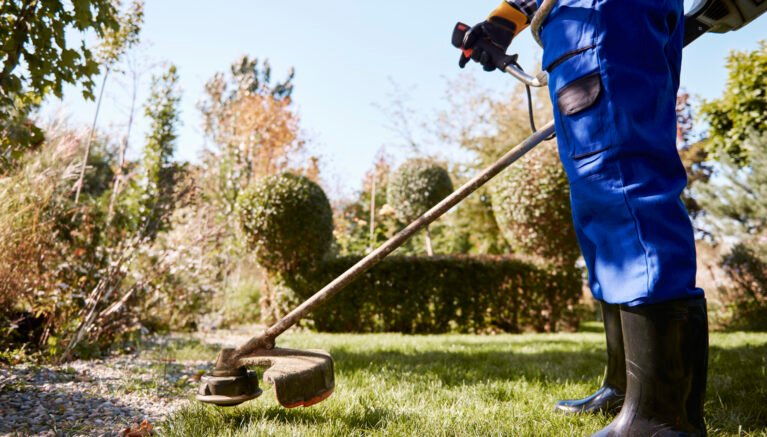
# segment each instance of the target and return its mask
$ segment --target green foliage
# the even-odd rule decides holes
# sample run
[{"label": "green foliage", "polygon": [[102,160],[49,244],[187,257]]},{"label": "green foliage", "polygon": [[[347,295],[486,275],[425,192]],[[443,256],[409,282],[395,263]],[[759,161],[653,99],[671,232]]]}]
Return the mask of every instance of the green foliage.
[{"label": "green foliage", "polygon": [[[767,281],[767,256],[758,254],[755,250],[744,244],[738,244],[723,260],[723,266],[732,282],[732,286],[726,288],[720,298],[730,312],[729,322],[725,325],[731,329],[767,331]],[[763,252],[767,242],[761,241],[761,248]]]},{"label": "green foliage", "polygon": [[0,88],[2,92],[0,106],[8,106],[7,98],[22,92],[26,89],[42,97],[50,93],[62,98],[63,84],[82,85],[84,96],[92,98],[93,78],[99,71],[98,62],[83,41],[79,47],[68,47],[70,31],[74,30],[81,33],[94,32],[97,37],[103,37],[109,32],[119,32],[120,25],[114,0],[82,0],[70,2],[60,0],[32,1],[9,0],[2,2],[0,9],[0,58],[2,69],[0,76]]},{"label": "green foliage", "polygon": [[[143,17],[143,3],[137,0],[125,15],[118,16],[119,0],[85,0],[69,2],[59,0],[43,1],[30,1],[8,0],[0,4],[0,105],[0,174],[4,173],[25,151],[39,147],[43,139],[42,132],[30,118],[42,100],[51,93],[61,99],[64,84],[78,85],[86,98],[93,99],[94,78],[99,72],[99,64],[113,65],[123,52],[137,41]],[[98,56],[88,47],[84,34],[92,33],[101,40]],[[79,42],[75,34],[81,35]]]},{"label": "green foliage", "polygon": [[44,137],[42,130],[29,118],[39,105],[41,99],[30,93],[12,96],[11,103],[4,108],[0,107],[0,177],[12,169],[14,164],[19,161],[25,152],[36,149],[42,144]]},{"label": "green foliage", "polygon": [[710,228],[711,235],[726,235],[738,241],[730,253],[723,258],[723,267],[731,282],[722,292],[721,301],[731,311],[728,326],[735,328],[767,330],[764,316],[767,312],[767,203],[767,131],[758,135],[753,131],[751,136],[741,143],[740,149],[749,159],[745,168],[728,156],[723,156],[716,168],[716,178],[707,184],[697,186],[695,193],[705,213],[704,218]]},{"label": "green foliage", "polygon": [[747,164],[750,156],[743,146],[751,131],[764,132],[767,128],[767,40],[762,40],[756,50],[749,52],[733,51],[727,61],[729,76],[725,91],[721,98],[706,103],[700,108],[703,119],[709,123],[709,149],[716,154],[727,154],[740,165]]},{"label": "green foliage", "polygon": [[[518,260],[502,257],[462,257],[458,256],[412,257],[395,256],[386,259],[311,314],[311,319],[318,330],[333,332],[388,332],[419,333],[513,331],[531,330],[547,332],[571,328],[577,323],[572,312],[572,307],[581,296],[581,281],[580,272],[536,266]],[[294,289],[300,298],[307,298],[359,260],[359,257],[344,257],[327,261],[314,271],[288,279],[287,283]]]},{"label": "green foliage", "polygon": [[[737,237],[746,243],[764,246],[767,235],[767,168],[767,130],[759,134],[752,130],[752,135],[741,143],[740,149],[749,156],[748,166],[741,168],[740,164],[727,156],[723,156],[717,168],[717,182],[699,186],[696,193],[700,203],[713,226],[717,226],[726,234]],[[762,250],[767,254],[767,249]]]},{"label": "green foliage", "polygon": [[[521,85],[500,93],[497,87],[485,87],[472,78],[464,77],[449,84],[446,98],[452,106],[441,114],[437,126],[443,141],[457,145],[468,154],[469,159],[464,159],[452,172],[463,182],[493,163],[511,148],[522,141],[531,134],[525,89]],[[454,224],[456,241],[464,240],[468,253],[505,254],[511,250],[505,230],[500,229],[493,202],[492,184],[503,184],[497,180],[508,176],[502,174],[494,181],[474,194],[459,205],[447,220]],[[552,112],[548,91],[543,88],[534,90],[533,100],[536,124],[540,126],[550,120]],[[516,168],[524,163],[518,162],[512,166]]]},{"label": "green foliage", "polygon": [[224,293],[220,295],[221,303],[221,319],[222,326],[235,326],[251,324],[255,323],[262,319],[261,312],[261,278],[256,277],[238,281],[230,286]]},{"label": "green foliage", "polygon": [[143,24],[144,14],[144,5],[143,0],[134,0],[126,11],[118,16],[117,20],[119,25],[115,28],[108,28],[104,33],[101,43],[98,48],[97,57],[100,62],[109,68],[122,57],[126,50],[138,44],[140,31]]},{"label": "green foliage", "polygon": [[446,169],[430,160],[417,158],[406,161],[394,172],[389,181],[387,197],[388,203],[395,211],[399,220],[405,223],[411,222],[427,211],[446,197],[454,190],[449,174]]},{"label": "green foliage", "polygon": [[[336,213],[335,219],[336,251],[342,256],[363,254],[367,253],[387,240],[403,227],[398,221],[395,212],[386,202],[391,167],[388,156],[382,153],[377,157],[372,169],[366,173],[363,182],[363,187],[354,199],[343,203],[335,207]],[[412,240],[399,249],[399,253],[412,251]],[[372,225],[373,231],[371,238],[371,219],[375,221]],[[371,210],[374,206],[374,212],[371,216]]]},{"label": "green foliage", "polygon": [[143,176],[139,215],[142,221],[141,226],[146,228],[145,234],[153,238],[158,232],[167,228],[168,213],[173,206],[174,182],[176,169],[171,160],[175,149],[179,119],[180,92],[178,88],[179,77],[175,66],[171,65],[162,76],[153,78],[151,93],[145,108],[145,115],[151,120],[150,131],[148,135],[143,158]]},{"label": "green foliage", "polygon": [[496,220],[508,243],[514,252],[566,267],[572,268],[580,253],[572,222],[569,194],[569,183],[559,160],[554,143],[545,143],[528,153],[526,157],[504,172],[491,184],[492,202]]},{"label": "green foliage", "polygon": [[238,214],[242,227],[259,263],[273,273],[282,274],[294,273],[311,267],[321,260],[328,254],[333,238],[333,220],[331,207],[325,194],[321,187],[307,178],[289,173],[283,173],[278,175],[266,177],[243,192],[238,200]]},{"label": "green foliage", "polygon": [[376,212],[372,238],[370,232],[371,208],[371,192],[364,188],[354,200],[341,206],[334,221],[336,228],[336,243],[338,253],[342,255],[363,254],[383,243],[396,233],[402,226],[398,221],[393,211],[386,203],[386,185],[378,186],[376,190],[375,197]]},{"label": "green foliage", "polygon": [[696,219],[703,216],[705,213],[696,194],[696,190],[701,186],[705,186],[709,181],[713,173],[713,168],[709,153],[706,150],[706,145],[705,141],[700,141],[690,145],[686,148],[680,149],[680,156],[686,170],[688,183],[686,188],[682,195],[683,202],[696,227],[698,232],[705,232],[697,226]]},{"label": "green foliage", "polygon": [[272,83],[272,69],[268,59],[263,60],[259,66],[259,60],[245,56],[232,64],[230,70],[232,77],[237,84],[239,89],[246,90],[252,93],[259,94],[268,94],[276,100],[283,100],[290,99],[294,88],[292,82],[295,76],[295,72],[292,68],[283,82]]}]

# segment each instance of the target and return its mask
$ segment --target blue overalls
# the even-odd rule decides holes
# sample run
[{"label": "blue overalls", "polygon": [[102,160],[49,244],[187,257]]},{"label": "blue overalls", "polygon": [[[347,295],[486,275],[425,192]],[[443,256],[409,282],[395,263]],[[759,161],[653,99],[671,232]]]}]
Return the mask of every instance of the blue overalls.
[{"label": "blue overalls", "polygon": [[589,282],[594,298],[614,304],[640,305],[703,296],[703,291],[695,286],[696,258],[692,226],[680,196],[686,184],[686,173],[675,146],[676,125],[675,100],[678,89],[682,52],[683,0],[560,0],[543,24],[541,36],[544,43],[543,67],[550,72],[550,86],[560,157],[570,182],[573,217],[578,240],[589,272]]}]

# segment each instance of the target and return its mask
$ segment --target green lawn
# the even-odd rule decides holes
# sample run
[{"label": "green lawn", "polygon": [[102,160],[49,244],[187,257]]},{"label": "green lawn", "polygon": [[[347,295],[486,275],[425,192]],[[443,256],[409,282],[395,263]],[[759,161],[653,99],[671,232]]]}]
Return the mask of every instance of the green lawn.
[{"label": "green lawn", "polygon": [[[195,404],[177,413],[160,426],[162,434],[184,436],[316,435],[322,436],[369,435],[486,435],[584,436],[598,430],[611,421],[609,417],[598,416],[569,417],[553,413],[552,406],[556,399],[584,395],[598,387],[604,360],[603,334],[599,332],[544,335],[536,334],[485,336],[455,335],[436,336],[291,334],[280,340],[280,346],[329,350],[335,358],[337,385],[335,393],[326,401],[314,407],[286,410],[277,405],[270,389],[260,398],[237,408],[223,409]],[[767,435],[767,334],[735,333],[712,335],[711,364],[707,408],[710,435]]]}]

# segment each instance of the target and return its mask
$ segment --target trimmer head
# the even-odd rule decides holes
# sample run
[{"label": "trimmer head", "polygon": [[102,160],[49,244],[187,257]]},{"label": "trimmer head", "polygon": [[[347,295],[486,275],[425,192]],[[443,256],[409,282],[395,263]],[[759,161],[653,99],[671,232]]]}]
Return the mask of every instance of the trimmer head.
[{"label": "trimmer head", "polygon": [[213,404],[219,406],[234,406],[256,398],[262,394],[262,390],[259,388],[257,375],[253,372],[249,372],[244,366],[234,370],[214,370],[211,375],[202,377],[200,386],[196,399],[201,402]]},{"label": "trimmer head", "polygon": [[266,368],[263,377],[264,381],[273,385],[278,402],[285,408],[306,407],[316,404],[329,397],[334,389],[334,367],[332,358],[329,353],[319,350],[307,351],[276,348],[258,350],[255,354],[237,359],[238,363],[243,366],[233,370],[217,367],[210,376],[203,377],[196,400],[220,406],[234,406],[255,398],[261,395],[262,391],[258,386],[257,378],[253,372],[248,372],[244,366],[256,366]]}]

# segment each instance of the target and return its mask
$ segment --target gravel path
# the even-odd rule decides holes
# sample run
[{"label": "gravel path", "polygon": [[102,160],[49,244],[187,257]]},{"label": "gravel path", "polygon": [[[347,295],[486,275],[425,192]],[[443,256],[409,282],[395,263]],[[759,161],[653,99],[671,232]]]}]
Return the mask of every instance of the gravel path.
[{"label": "gravel path", "polygon": [[117,436],[129,426],[135,426],[145,420],[154,425],[179,407],[189,403],[196,389],[200,374],[209,370],[216,351],[222,346],[235,347],[263,328],[254,324],[228,330],[153,338],[139,353],[115,356],[103,359],[71,362],[61,366],[22,364],[8,368],[0,366],[0,436]]},{"label": "gravel path", "polygon": [[0,436],[35,435],[55,436],[62,435],[118,435],[128,426],[147,420],[154,425],[177,408],[189,402],[201,373],[209,368],[210,361],[179,361],[149,357],[142,354],[116,356],[101,360],[77,361],[61,366],[39,366],[24,364],[0,369]]}]

